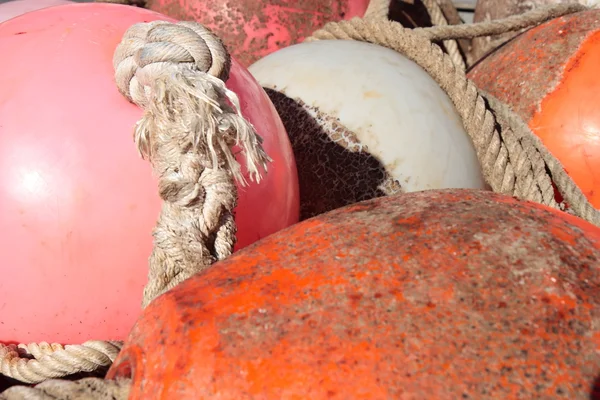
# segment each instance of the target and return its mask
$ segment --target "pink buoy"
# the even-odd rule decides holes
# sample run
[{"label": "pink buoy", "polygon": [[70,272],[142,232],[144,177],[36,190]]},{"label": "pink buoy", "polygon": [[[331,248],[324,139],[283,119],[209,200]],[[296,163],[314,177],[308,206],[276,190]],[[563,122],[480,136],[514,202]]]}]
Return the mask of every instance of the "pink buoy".
[{"label": "pink buoy", "polygon": [[28,12],[37,10],[53,6],[68,4],[72,3],[71,1],[63,0],[13,0],[0,4],[0,23],[7,20]]},{"label": "pink buoy", "polygon": [[[140,313],[143,288],[147,281],[148,260],[152,247],[152,231],[161,207],[156,182],[148,162],[140,159],[132,136],[134,127],[143,112],[119,93],[114,81],[113,54],[125,31],[135,23],[170,19],[160,14],[139,8],[110,4],[89,3],[63,5],[29,13],[0,24],[0,182],[0,343],[39,341],[77,343],[92,339],[113,340],[123,339]],[[247,70],[234,61],[227,86],[238,94],[243,113],[264,139],[264,148],[273,160],[263,181],[240,189],[236,218],[238,225],[238,249],[298,221],[298,187],[294,159],[284,128],[269,99]]]},{"label": "pink buoy", "polygon": [[354,17],[363,17],[370,0],[226,0],[145,0],[146,8],[183,20],[192,20],[200,22],[221,37],[231,53],[246,67],[259,59],[282,48],[301,42],[326,23],[333,21],[348,20]]}]

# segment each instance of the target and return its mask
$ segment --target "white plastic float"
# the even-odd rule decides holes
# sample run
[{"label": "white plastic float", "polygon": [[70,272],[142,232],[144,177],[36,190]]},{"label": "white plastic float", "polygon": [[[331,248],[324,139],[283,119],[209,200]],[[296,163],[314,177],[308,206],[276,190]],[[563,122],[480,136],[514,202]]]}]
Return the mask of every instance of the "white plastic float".
[{"label": "white plastic float", "polygon": [[[354,41],[333,40],[302,43],[279,50],[254,63],[249,69],[263,87],[277,92],[268,91],[285,124],[294,145],[301,183],[301,202],[313,204],[303,209],[303,218],[343,204],[324,206],[335,186],[341,185],[340,181],[350,184],[351,176],[344,180],[338,176],[348,170],[352,172],[354,165],[329,172],[329,180],[322,168],[332,168],[333,159],[327,154],[316,156],[318,143],[309,144],[311,139],[306,135],[315,135],[314,142],[324,142],[316,130],[325,131],[331,140],[340,143],[342,138],[347,151],[356,152],[367,151],[379,161],[404,192],[443,188],[486,188],[474,148],[450,99],[434,80],[418,65],[396,52],[380,46]],[[312,124],[299,120],[298,113],[290,109],[291,100],[313,118]],[[356,198],[345,199],[345,203],[361,200],[364,195],[358,194]],[[347,138],[353,134],[360,144],[353,143]],[[346,189],[345,196],[353,197]],[[314,188],[323,185],[322,191]]]}]

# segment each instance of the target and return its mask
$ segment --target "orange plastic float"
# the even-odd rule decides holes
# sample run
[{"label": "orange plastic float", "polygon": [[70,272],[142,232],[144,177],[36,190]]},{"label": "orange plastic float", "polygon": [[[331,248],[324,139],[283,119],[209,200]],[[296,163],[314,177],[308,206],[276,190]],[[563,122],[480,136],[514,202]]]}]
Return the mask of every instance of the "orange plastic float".
[{"label": "orange plastic float", "polygon": [[13,0],[0,4],[0,22],[7,20],[22,14],[40,9],[58,5],[70,4],[72,1],[62,0]]},{"label": "orange plastic float", "polygon": [[148,0],[145,7],[181,20],[193,20],[201,23],[212,30],[223,39],[229,50],[243,65],[248,66],[257,60],[279,49],[301,41],[328,22],[363,16],[370,0],[230,0],[226,2],[219,0]]},{"label": "orange plastic float", "polygon": [[[123,339],[140,313],[143,286],[147,280],[147,263],[152,247],[152,231],[159,213],[158,189],[149,164],[140,158],[132,137],[134,127],[143,112],[119,94],[114,79],[113,54],[124,33],[132,24],[167,18],[152,11],[119,5],[90,3],[60,6],[32,12],[0,24],[0,205],[0,273],[0,342],[55,341],[61,343],[78,343],[92,339]],[[281,122],[267,96],[247,71],[234,60],[228,86],[239,95],[243,113],[264,139],[264,148],[273,159],[265,179],[240,190],[237,211],[239,249],[298,220],[298,188],[293,155]]]},{"label": "orange plastic float", "polygon": [[479,87],[507,103],[528,123],[530,128],[542,141],[552,154],[560,160],[566,171],[596,208],[600,208],[600,111],[597,106],[600,102],[600,80],[597,75],[600,62],[600,10],[590,10],[555,19],[522,34],[490,55],[472,69],[468,75]]},{"label": "orange plastic float", "polygon": [[489,192],[454,189],[413,193],[371,200],[317,216],[273,235],[220,262],[156,299],[143,313],[108,374],[109,379],[126,376],[134,378],[130,399],[403,399],[559,398],[588,399],[600,370],[600,229],[582,220],[546,207]]}]

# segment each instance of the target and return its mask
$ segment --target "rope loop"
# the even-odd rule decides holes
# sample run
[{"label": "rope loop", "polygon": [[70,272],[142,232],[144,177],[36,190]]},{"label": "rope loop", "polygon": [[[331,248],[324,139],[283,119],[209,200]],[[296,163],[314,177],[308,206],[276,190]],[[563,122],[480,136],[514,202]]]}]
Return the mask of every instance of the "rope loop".
[{"label": "rope loop", "polygon": [[[545,147],[522,120],[506,105],[479,91],[473,82],[468,79],[461,65],[457,65],[432,39],[451,39],[487,35],[521,28],[525,25],[532,26],[556,17],[589,9],[579,4],[558,4],[543,7],[502,21],[485,22],[475,24],[413,29],[405,28],[393,21],[354,18],[346,21],[330,22],[305,41],[326,40],[356,40],[383,46],[402,54],[423,68],[440,86],[447,94],[453,103],[474,146],[486,181],[494,191],[543,204],[553,208],[565,210],[565,203],[569,205],[567,211],[600,227],[600,212],[591,205],[581,190],[566,173],[560,163]],[[556,185],[564,200],[562,204],[556,203],[552,183]]]}]

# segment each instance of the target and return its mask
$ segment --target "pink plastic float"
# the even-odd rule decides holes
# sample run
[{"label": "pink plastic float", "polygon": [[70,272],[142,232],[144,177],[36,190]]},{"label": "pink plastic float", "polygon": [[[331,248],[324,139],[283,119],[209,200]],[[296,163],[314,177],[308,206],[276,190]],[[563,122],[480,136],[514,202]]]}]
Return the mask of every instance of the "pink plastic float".
[{"label": "pink plastic float", "polygon": [[0,4],[0,23],[7,20],[28,12],[37,10],[53,6],[68,4],[72,3],[71,1],[61,0],[13,0],[8,2]]},{"label": "pink plastic float", "polygon": [[328,22],[364,16],[369,0],[203,0],[146,0],[146,8],[180,19],[198,21],[216,33],[224,42],[232,53],[243,65],[248,66],[263,57],[279,49],[298,43]]},{"label": "pink plastic float", "polygon": [[[142,111],[122,97],[113,80],[113,53],[125,30],[135,23],[169,18],[144,9],[111,4],[66,4],[29,13],[0,24],[0,181],[0,342],[55,341],[61,343],[78,343],[92,339],[124,339],[141,310],[142,291],[147,279],[147,260],[152,248],[151,232],[159,213],[159,199],[149,163],[139,158],[132,136],[134,126]],[[234,60],[228,87],[239,95],[243,113],[265,140],[264,148],[273,159],[265,180],[241,189],[236,218],[238,222],[238,249],[298,221],[298,192],[295,165],[287,135],[268,97],[247,71]]]}]

